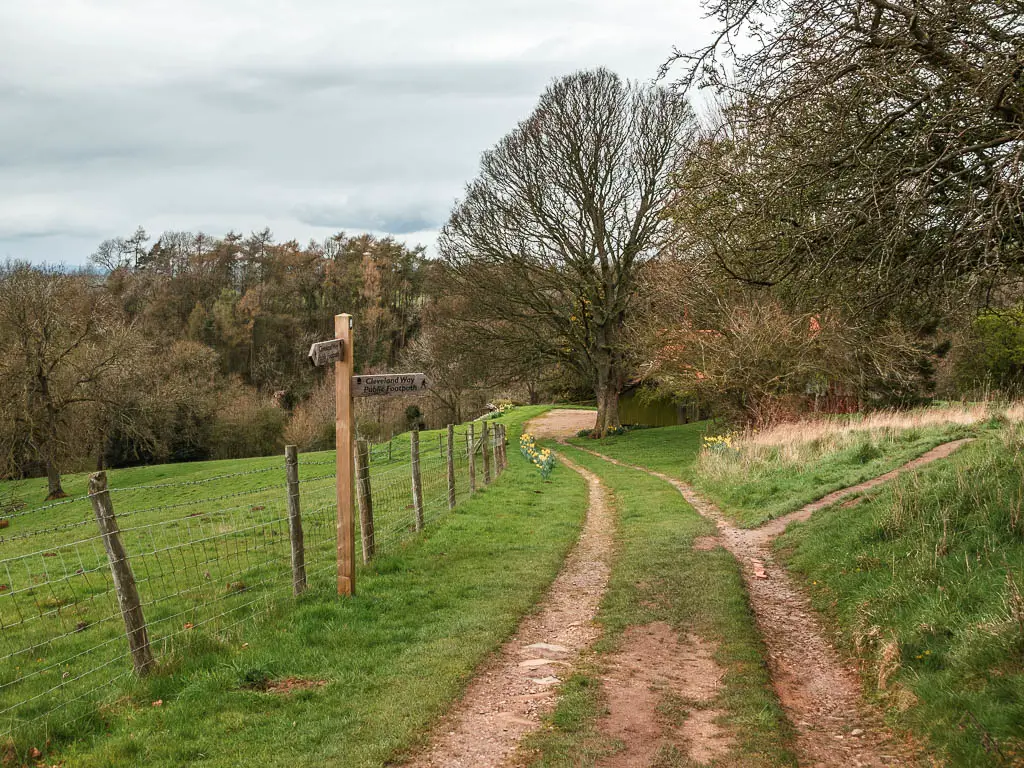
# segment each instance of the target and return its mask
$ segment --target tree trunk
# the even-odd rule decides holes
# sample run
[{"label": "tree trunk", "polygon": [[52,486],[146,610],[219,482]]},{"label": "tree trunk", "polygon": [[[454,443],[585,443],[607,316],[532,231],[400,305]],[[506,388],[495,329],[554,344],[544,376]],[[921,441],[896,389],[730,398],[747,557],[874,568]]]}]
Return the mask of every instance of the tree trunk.
[{"label": "tree trunk", "polygon": [[46,501],[63,498],[67,496],[62,487],[60,474],[56,466],[52,460],[46,459],[46,467],[48,486],[48,493]]},{"label": "tree trunk", "polygon": [[618,387],[608,384],[602,389],[596,391],[598,407],[597,418],[595,429],[602,436],[609,430],[621,426],[619,415],[619,401],[620,393]]},{"label": "tree trunk", "polygon": [[597,403],[597,417],[595,425],[595,432],[600,436],[604,436],[608,429],[620,427],[619,408],[619,400],[624,378],[621,373],[615,370],[613,365],[610,364],[599,369],[595,391]]}]

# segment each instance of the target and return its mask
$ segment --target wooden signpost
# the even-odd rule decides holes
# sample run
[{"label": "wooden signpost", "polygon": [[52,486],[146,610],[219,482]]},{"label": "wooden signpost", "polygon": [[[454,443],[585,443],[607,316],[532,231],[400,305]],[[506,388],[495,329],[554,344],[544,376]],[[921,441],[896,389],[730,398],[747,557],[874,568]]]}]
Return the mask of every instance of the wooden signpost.
[{"label": "wooden signpost", "polygon": [[335,367],[336,399],[337,535],[338,595],[355,595],[354,460],[354,441],[355,433],[353,400],[355,396],[404,396],[421,394],[429,390],[429,383],[423,373],[354,376],[353,320],[350,314],[337,314],[335,318],[335,339],[314,343],[308,353],[311,364],[320,367],[333,363]]}]

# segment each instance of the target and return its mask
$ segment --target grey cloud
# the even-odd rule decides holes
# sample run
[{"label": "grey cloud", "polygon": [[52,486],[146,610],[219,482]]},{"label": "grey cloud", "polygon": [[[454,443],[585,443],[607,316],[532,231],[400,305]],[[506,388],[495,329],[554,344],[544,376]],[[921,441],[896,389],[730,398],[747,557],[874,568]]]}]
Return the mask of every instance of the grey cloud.
[{"label": "grey cloud", "polygon": [[378,96],[426,98],[434,97],[533,98],[551,78],[553,72],[563,73],[573,68],[570,63],[556,60],[540,61],[516,61],[492,62],[435,62],[423,64],[390,64],[376,67],[358,66],[323,68],[312,66],[300,69],[277,70],[257,69],[241,71],[228,83],[223,86],[224,92],[249,95],[258,94],[263,88],[284,89],[293,94],[307,92],[353,91],[370,93]]},{"label": "grey cloud", "polygon": [[431,237],[478,168],[479,155],[527,115],[547,82],[571,70],[603,64],[632,77],[651,77],[674,43],[686,46],[687,28],[700,18],[697,0],[666,4],[658,0],[514,0],[497,6],[464,0],[359,2],[308,0],[298,13],[270,0],[165,3],[148,0],[54,0],[52,13],[33,3],[0,2],[0,255],[82,263],[103,238],[130,233],[140,223],[154,234],[164,229],[201,229],[213,233],[271,227],[280,238],[320,237],[339,229]]},{"label": "grey cloud", "polygon": [[447,213],[438,210],[433,213],[427,213],[420,210],[414,205],[407,209],[397,207],[391,208],[386,205],[368,207],[321,204],[298,206],[293,211],[298,221],[311,226],[336,230],[385,232],[397,235],[405,235],[439,229]]}]

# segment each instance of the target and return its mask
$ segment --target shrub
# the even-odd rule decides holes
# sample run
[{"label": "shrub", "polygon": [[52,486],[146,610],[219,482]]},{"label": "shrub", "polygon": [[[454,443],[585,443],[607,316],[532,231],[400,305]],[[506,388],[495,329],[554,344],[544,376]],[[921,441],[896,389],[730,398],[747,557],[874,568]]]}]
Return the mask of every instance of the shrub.
[{"label": "shrub", "polygon": [[280,409],[272,405],[257,393],[240,385],[232,387],[229,397],[216,414],[210,437],[212,457],[218,459],[241,458],[270,455],[283,451],[286,414]]},{"label": "shrub", "polygon": [[422,430],[426,427],[421,409],[416,405],[409,405],[405,411],[406,426],[408,430]]},{"label": "shrub", "polygon": [[854,456],[855,463],[866,464],[876,459],[880,458],[883,454],[882,450],[872,442],[866,440],[858,448]]},{"label": "shrub", "polygon": [[284,430],[284,438],[287,443],[296,445],[300,451],[329,450],[335,448],[335,396],[333,376],[328,376],[312,393],[308,399],[294,408],[290,419]]}]

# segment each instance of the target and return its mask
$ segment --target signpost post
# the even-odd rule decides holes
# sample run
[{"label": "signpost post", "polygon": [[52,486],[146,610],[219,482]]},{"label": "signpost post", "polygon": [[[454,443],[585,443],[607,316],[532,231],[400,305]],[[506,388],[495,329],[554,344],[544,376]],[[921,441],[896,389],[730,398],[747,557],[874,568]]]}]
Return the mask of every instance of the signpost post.
[{"label": "signpost post", "polygon": [[354,458],[354,439],[355,435],[353,397],[418,395],[429,390],[429,383],[423,373],[354,376],[353,321],[350,314],[335,315],[335,339],[314,343],[309,350],[310,363],[319,367],[334,363],[336,390],[336,464],[337,486],[337,582],[339,595],[355,595]]},{"label": "signpost post", "polygon": [[337,516],[338,595],[355,595],[355,535],[353,501],[353,479],[354,457],[353,453],[354,427],[352,388],[353,361],[352,326],[352,317],[348,313],[335,315],[335,336],[341,343],[340,355],[335,359],[336,404]]}]

